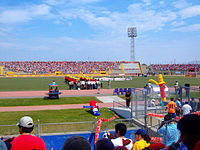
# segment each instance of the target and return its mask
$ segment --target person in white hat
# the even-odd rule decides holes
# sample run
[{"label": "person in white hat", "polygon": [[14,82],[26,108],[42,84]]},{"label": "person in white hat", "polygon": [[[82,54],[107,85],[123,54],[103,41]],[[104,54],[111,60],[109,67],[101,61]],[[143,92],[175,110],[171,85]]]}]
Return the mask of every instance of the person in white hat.
[{"label": "person in white hat", "polygon": [[14,139],[11,143],[12,145],[11,150],[42,150],[46,150],[46,147],[44,141],[39,137],[38,137],[31,135],[31,133],[33,130],[34,126],[32,118],[28,116],[25,116],[21,118],[18,124],[19,130],[20,135]]}]

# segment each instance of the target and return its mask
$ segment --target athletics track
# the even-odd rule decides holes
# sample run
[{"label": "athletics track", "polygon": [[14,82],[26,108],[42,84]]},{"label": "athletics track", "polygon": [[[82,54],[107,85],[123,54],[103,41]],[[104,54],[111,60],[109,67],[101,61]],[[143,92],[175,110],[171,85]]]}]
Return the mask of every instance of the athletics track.
[{"label": "athletics track", "polygon": [[[87,104],[68,104],[66,105],[51,105],[33,106],[25,106],[7,107],[0,107],[0,112],[15,111],[28,111],[45,110],[51,110],[70,109],[78,109],[83,108],[83,105],[89,105]],[[97,94],[98,90],[60,90],[62,97],[70,97],[79,96],[77,97],[84,96],[98,96],[113,95],[113,93],[114,89],[101,89],[100,92],[100,94]],[[4,92],[0,92],[0,99],[5,99],[5,102],[7,98],[25,98],[42,97],[47,96],[48,91],[6,91]],[[113,105],[113,103],[98,103],[99,107],[112,107]],[[124,103],[125,105],[125,102]]]},{"label": "athletics track", "polygon": [[[29,111],[46,110],[51,110],[70,109],[78,109],[83,108],[84,105],[89,105],[87,104],[68,104],[66,105],[51,105],[33,106],[24,106],[6,107],[0,107],[0,112],[15,111]],[[5,103],[7,98],[23,98],[38,97],[42,97],[47,96],[48,91],[8,91],[4,92],[0,92],[0,97],[1,99],[5,99]],[[101,89],[99,94],[96,93],[99,91],[95,90],[61,90],[62,94],[63,97],[80,96],[97,96],[112,95],[114,89]],[[98,103],[99,107],[112,107],[113,105],[113,103]]]}]

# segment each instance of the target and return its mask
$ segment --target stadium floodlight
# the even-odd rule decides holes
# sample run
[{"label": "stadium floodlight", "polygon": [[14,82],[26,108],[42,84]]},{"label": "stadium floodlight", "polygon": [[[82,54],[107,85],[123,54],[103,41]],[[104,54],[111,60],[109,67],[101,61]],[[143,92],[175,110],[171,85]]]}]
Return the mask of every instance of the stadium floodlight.
[{"label": "stadium floodlight", "polygon": [[129,27],[127,31],[128,33],[128,37],[132,38],[131,39],[131,46],[130,57],[130,61],[135,61],[135,48],[134,41],[134,37],[137,37],[137,32],[136,27]]}]

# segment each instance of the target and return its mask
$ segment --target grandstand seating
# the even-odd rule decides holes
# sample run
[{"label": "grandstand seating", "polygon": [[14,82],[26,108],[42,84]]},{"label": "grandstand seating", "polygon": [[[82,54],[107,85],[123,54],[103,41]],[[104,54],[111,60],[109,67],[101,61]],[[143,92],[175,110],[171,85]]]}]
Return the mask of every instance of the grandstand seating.
[{"label": "grandstand seating", "polygon": [[115,88],[113,94],[114,96],[115,94],[119,95],[119,91],[118,88]]},{"label": "grandstand seating", "polygon": [[[29,61],[19,62],[20,61],[11,62],[5,61],[7,62],[0,62],[1,66],[2,64],[3,66],[6,71],[10,71],[19,73],[34,74],[40,75],[41,74],[56,74],[56,73],[60,75],[65,74],[82,74],[109,73],[109,74],[116,75],[125,74],[125,71],[127,71],[127,74],[137,73],[141,73],[139,69],[138,62],[112,62],[105,61],[101,62],[86,62],[70,61],[54,62],[56,61],[50,62]],[[122,63],[125,67],[125,70],[122,66]]]},{"label": "grandstand seating", "polygon": [[200,64],[151,64],[151,66],[154,70],[159,71],[189,71],[193,70],[194,71],[198,71],[196,72],[200,71]]},{"label": "grandstand seating", "polygon": [[139,65],[140,67],[139,63],[123,63],[125,73],[128,74],[132,74],[141,73],[140,69]]}]

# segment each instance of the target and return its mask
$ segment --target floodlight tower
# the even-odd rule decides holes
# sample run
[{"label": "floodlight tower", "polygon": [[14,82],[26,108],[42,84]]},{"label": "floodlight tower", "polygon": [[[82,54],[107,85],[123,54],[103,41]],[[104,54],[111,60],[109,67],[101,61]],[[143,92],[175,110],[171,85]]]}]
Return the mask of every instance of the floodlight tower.
[{"label": "floodlight tower", "polygon": [[128,37],[131,37],[131,46],[130,57],[130,61],[135,61],[135,48],[134,41],[134,37],[137,37],[137,32],[136,27],[128,27],[127,33],[128,31]]}]

